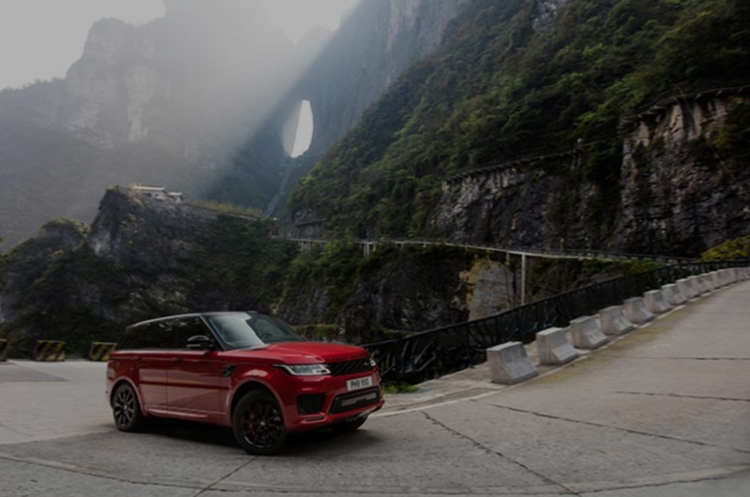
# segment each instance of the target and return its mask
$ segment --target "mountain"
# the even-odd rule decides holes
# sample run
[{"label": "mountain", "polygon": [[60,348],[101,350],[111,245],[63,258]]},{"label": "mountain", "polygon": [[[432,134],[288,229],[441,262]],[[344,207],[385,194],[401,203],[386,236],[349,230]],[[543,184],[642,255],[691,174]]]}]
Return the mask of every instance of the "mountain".
[{"label": "mountain", "polygon": [[520,246],[529,245],[553,248],[586,248],[695,255],[727,238],[750,233],[747,208],[746,141],[749,131],[744,85],[750,82],[750,38],[748,6],[739,0],[656,2],[644,0],[510,0],[506,1],[474,0],[452,21],[435,53],[409,68],[345,138],[336,143],[293,192],[290,208],[300,220],[296,232],[302,236],[343,235],[365,237],[399,237],[419,235]]},{"label": "mountain", "polygon": [[2,261],[0,293],[0,334],[14,340],[16,350],[28,355],[36,339],[64,339],[73,351],[84,355],[91,341],[117,341],[127,325],[152,317],[198,311],[246,309],[269,310],[271,304],[281,297],[285,269],[297,252],[296,246],[287,240],[270,238],[271,225],[264,221],[167,200],[156,199],[129,189],[115,188],[108,190],[101,202],[96,220],[90,227],[82,223],[63,219],[47,222],[38,235],[20,244]]},{"label": "mountain", "polygon": [[296,103],[283,100],[298,76],[293,44],[269,23],[261,4],[254,0],[172,0],[166,2],[166,16],[138,27],[110,18],[98,22],[91,28],[81,59],[71,66],[64,80],[40,83],[21,89],[0,91],[0,232],[10,245],[31,234],[47,219],[64,215],[92,220],[101,190],[109,185],[136,183],[163,185],[190,195],[265,208],[282,179],[284,171],[279,167],[293,143],[284,131],[286,117]]}]

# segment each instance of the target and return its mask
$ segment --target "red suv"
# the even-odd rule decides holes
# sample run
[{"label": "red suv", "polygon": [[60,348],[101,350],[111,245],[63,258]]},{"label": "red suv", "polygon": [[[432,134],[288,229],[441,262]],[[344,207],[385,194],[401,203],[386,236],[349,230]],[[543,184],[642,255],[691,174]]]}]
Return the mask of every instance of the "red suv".
[{"label": "red suv", "polygon": [[353,431],[360,427],[370,414],[380,409],[383,403],[379,371],[365,350],[359,347],[306,341],[282,321],[267,315],[249,312],[195,314],[163,318],[130,326],[109,361],[107,371],[107,394],[117,428],[123,431],[138,431],[148,418],[170,418],[211,423],[232,428],[239,444],[250,454],[271,454],[281,450],[288,433],[306,431],[327,427],[342,431]]}]

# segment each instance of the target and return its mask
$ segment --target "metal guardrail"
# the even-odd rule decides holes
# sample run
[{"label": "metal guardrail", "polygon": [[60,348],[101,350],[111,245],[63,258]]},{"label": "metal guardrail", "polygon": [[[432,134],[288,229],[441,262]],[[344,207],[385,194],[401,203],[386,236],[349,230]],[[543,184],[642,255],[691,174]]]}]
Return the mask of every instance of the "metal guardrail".
[{"label": "metal guardrail", "polygon": [[512,341],[528,343],[534,341],[536,333],[552,327],[567,327],[570,321],[583,316],[592,315],[609,306],[618,305],[624,300],[675,282],[680,279],[721,269],[750,266],[750,261],[735,262],[693,263],[670,266],[643,273],[623,277],[588,286],[547,299],[512,309],[492,317],[458,324],[415,334],[406,338],[378,343],[365,346],[379,365],[383,378],[387,381],[416,383],[471,367],[486,361],[486,349],[498,345]]}]

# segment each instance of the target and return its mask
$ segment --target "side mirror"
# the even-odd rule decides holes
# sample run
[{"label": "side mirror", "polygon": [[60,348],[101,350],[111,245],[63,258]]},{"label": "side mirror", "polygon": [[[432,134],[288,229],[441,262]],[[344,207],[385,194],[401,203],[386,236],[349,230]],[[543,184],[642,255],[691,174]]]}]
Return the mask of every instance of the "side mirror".
[{"label": "side mirror", "polygon": [[190,350],[214,350],[214,344],[212,340],[208,337],[204,335],[191,337],[187,341],[187,348]]}]

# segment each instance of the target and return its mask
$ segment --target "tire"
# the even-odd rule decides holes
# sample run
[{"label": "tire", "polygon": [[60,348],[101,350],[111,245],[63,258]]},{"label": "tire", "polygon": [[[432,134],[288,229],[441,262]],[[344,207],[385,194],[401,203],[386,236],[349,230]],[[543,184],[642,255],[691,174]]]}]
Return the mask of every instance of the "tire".
[{"label": "tire", "polygon": [[273,395],[263,391],[252,391],[247,393],[239,400],[232,414],[232,426],[235,437],[240,446],[251,455],[271,455],[279,453],[284,445],[287,434],[281,409]]},{"label": "tire", "polygon": [[145,424],[145,418],[141,410],[139,401],[136,392],[130,384],[125,383],[119,386],[115,392],[112,402],[113,416],[117,429],[124,432],[137,432],[142,430]]},{"label": "tire", "polygon": [[336,424],[331,427],[335,432],[340,433],[350,433],[355,431],[359,429],[367,420],[367,416],[365,416],[352,421],[347,421],[337,424]]}]

